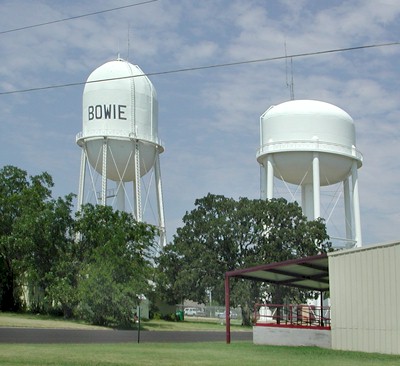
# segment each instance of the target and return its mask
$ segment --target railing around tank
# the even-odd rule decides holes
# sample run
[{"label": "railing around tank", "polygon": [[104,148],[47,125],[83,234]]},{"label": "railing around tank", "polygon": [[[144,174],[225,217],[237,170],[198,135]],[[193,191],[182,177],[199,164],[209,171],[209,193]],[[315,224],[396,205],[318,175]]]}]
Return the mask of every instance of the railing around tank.
[{"label": "railing around tank", "polygon": [[276,304],[256,304],[255,306],[254,319],[255,326],[289,327],[304,328],[319,328],[330,329],[331,322],[330,311],[330,306],[319,306],[300,304],[290,304],[286,305]]},{"label": "railing around tank", "polygon": [[151,144],[155,144],[159,146],[163,149],[164,145],[164,141],[156,137],[149,139],[142,136],[138,136],[132,133],[128,133],[124,130],[112,130],[105,129],[101,130],[96,130],[92,131],[88,134],[83,134],[83,130],[76,134],[76,141],[78,144],[84,139],[91,138],[89,139],[96,138],[104,138],[106,137],[110,139],[115,138],[122,138],[128,140],[140,140],[141,142],[145,142]]},{"label": "railing around tank", "polygon": [[307,140],[292,140],[290,141],[279,141],[269,142],[264,144],[258,149],[257,154],[257,158],[263,155],[267,154],[283,152],[306,151],[312,151],[330,153],[336,154],[343,155],[354,158],[362,162],[363,160],[363,156],[359,150],[354,146],[350,146],[342,144],[336,143],[317,140],[313,141]]}]

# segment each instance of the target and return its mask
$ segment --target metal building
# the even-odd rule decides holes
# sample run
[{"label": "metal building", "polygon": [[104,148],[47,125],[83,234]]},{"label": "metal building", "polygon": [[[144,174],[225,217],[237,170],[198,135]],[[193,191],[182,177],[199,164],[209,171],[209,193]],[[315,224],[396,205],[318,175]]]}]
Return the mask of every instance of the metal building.
[{"label": "metal building", "polygon": [[260,118],[260,147],[257,153],[257,159],[261,167],[261,199],[271,199],[274,195],[274,177],[286,183],[301,187],[301,204],[304,214],[311,220],[321,217],[321,187],[343,182],[345,238],[339,238],[346,243],[345,247],[362,246],[359,200],[358,179],[357,169],[362,166],[362,156],[356,147],[355,130],[353,119],[343,110],[331,104],[319,101],[309,100],[292,100],[269,108]]},{"label": "metal building", "polygon": [[331,333],[333,349],[394,354],[400,354],[400,314],[399,310],[400,298],[400,271],[399,267],[400,259],[400,242],[346,250],[329,253],[329,274],[331,305],[332,328]]},{"label": "metal building", "polygon": [[[260,313],[255,312],[254,318],[256,322],[253,328],[253,342],[257,344],[316,346],[342,350],[400,355],[400,314],[399,310],[400,298],[400,271],[398,267],[400,260],[400,241],[397,242],[336,251],[315,256],[275,263],[263,264],[253,267],[226,272],[225,277],[226,304],[230,305],[229,290],[229,279],[234,277],[308,289],[329,291],[330,297],[329,317],[324,319],[329,321],[328,327],[310,326],[304,326],[297,321],[295,325],[283,321],[278,327],[275,316],[268,325],[268,319],[260,322],[256,319]],[[230,344],[230,322],[227,316],[226,323],[226,340]],[[278,305],[264,304],[263,306],[275,307]]]},{"label": "metal building", "polygon": [[[86,82],[83,94],[83,128],[76,138],[77,143],[82,149],[80,176],[78,198],[78,207],[89,202],[94,204],[111,205],[116,209],[133,213],[137,221],[143,221],[157,226],[160,231],[160,245],[164,246],[166,241],[160,163],[159,155],[165,150],[158,136],[158,104],[156,92],[152,83],[138,66],[119,58],[117,60],[108,62],[99,67],[91,73]],[[146,208],[154,213],[155,209],[151,205],[151,193],[153,193],[157,213],[156,217],[150,215],[146,216]]]}]

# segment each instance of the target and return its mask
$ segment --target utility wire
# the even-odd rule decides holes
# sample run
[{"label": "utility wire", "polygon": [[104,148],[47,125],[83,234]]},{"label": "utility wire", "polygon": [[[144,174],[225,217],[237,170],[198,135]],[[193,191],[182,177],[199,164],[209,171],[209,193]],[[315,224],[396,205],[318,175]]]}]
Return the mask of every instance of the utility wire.
[{"label": "utility wire", "polygon": [[100,11],[74,16],[57,20],[31,25],[26,26],[2,31],[0,31],[0,35],[13,32],[29,29],[48,25],[67,21],[100,14],[119,10],[127,8],[142,5],[158,1],[160,0],[148,0],[142,2],[113,8]]},{"label": "utility wire", "polygon": [[334,49],[328,50],[295,54],[258,59],[210,65],[186,68],[156,72],[139,75],[102,79],[82,82],[77,82],[62,84],[31,88],[27,89],[23,89],[5,92],[0,92],[0,96],[5,95],[52,89],[83,85],[93,83],[134,78],[138,77],[163,75],[186,72],[219,68],[241,65],[254,63],[267,62],[285,59],[289,59],[335,53],[344,52],[381,47],[395,46],[400,45],[400,42],[392,42],[388,43],[376,44]]}]

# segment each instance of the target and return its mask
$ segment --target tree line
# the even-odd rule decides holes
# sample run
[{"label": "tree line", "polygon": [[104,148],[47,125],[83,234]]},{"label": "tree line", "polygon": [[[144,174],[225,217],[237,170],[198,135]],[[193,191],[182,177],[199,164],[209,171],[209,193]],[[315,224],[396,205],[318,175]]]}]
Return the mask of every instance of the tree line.
[{"label": "tree line", "polygon": [[135,221],[131,215],[125,212],[113,211],[111,207],[87,205],[73,215],[73,194],[57,199],[51,198],[52,178],[46,173],[29,177],[25,171],[11,166],[6,166],[0,172],[0,309],[4,311],[19,311],[28,310],[32,312],[60,314],[66,317],[77,317],[97,325],[129,325],[140,296],[149,293],[151,286],[148,280],[154,275],[153,254],[155,248],[155,227]]},{"label": "tree line", "polygon": [[[207,304],[207,294],[211,292],[214,300],[224,305],[224,276],[226,271],[316,254],[331,248],[323,220],[307,221],[297,203],[289,203],[282,199],[265,200],[233,199],[211,194],[196,201],[194,209],[183,216],[183,223],[167,246],[160,251],[156,242],[157,229],[145,223],[137,222],[130,213],[115,211],[109,206],[84,205],[80,211],[74,213],[73,194],[57,199],[52,198],[53,181],[48,173],[30,176],[25,171],[13,166],[5,166],[0,171],[0,310],[61,314],[65,317],[76,317],[97,325],[130,326],[134,310],[143,296],[155,300],[171,304],[182,304],[185,299]],[[232,306],[241,306],[244,324],[250,324],[253,305],[261,300],[281,302],[290,297],[293,301],[304,301],[309,293],[241,280],[232,281],[231,298]]]}]

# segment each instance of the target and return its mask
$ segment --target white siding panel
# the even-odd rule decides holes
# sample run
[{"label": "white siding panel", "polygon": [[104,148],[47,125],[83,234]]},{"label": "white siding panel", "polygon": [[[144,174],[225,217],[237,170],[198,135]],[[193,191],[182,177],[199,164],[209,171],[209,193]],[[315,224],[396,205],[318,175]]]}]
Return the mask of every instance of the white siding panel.
[{"label": "white siding panel", "polygon": [[377,246],[360,248],[329,254],[330,288],[332,311],[332,348],[337,349],[394,354],[400,354],[400,267],[400,242]]}]

